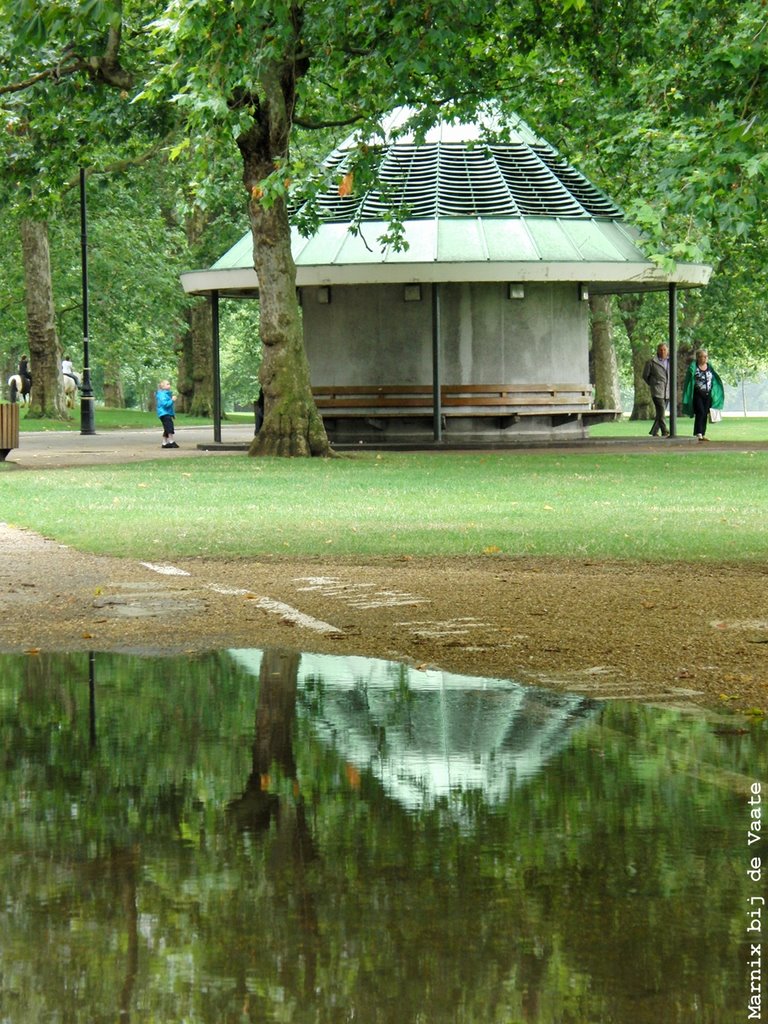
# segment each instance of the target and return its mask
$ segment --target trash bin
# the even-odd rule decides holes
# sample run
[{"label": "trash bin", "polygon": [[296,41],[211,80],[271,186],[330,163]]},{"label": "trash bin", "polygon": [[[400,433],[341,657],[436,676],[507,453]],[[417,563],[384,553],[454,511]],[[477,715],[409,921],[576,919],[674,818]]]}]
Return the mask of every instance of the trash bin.
[{"label": "trash bin", "polygon": [[0,408],[0,461],[4,461],[11,450],[19,446],[19,404],[1,403]]}]

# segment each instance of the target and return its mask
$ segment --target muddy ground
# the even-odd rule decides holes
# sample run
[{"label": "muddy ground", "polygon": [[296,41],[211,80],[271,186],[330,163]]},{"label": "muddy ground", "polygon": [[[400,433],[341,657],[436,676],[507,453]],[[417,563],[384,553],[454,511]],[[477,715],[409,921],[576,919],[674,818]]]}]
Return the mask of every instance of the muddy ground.
[{"label": "muddy ground", "polygon": [[0,651],[22,652],[94,650],[166,654],[243,647],[288,646],[299,650],[380,657],[474,675],[508,678],[596,696],[768,711],[768,565],[656,565],[531,559],[481,558],[366,560],[180,560],[171,566],[88,555],[46,540],[33,533],[0,525]]}]

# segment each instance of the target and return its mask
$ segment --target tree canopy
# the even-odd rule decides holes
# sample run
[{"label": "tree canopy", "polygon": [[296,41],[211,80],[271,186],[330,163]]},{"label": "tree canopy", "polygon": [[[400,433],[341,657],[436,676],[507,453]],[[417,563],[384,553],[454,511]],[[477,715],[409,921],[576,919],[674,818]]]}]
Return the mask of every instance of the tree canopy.
[{"label": "tree canopy", "polygon": [[[759,252],[764,237],[766,54],[766,14],[761,0],[746,0],[735,8],[721,0],[623,0],[564,0],[551,4],[448,0],[441,4],[395,0],[279,0],[267,6],[246,2],[97,0],[76,4],[61,0],[2,0],[3,26],[0,32],[0,99],[3,116],[1,193],[9,213],[46,219],[62,208],[79,165],[97,170],[139,163],[155,178],[168,158],[175,167],[161,187],[175,189],[174,207],[207,212],[221,209],[221,190],[238,188],[250,221],[261,297],[262,384],[266,397],[266,420],[252,453],[328,454],[330,449],[311,397],[295,293],[287,211],[290,196],[314,183],[315,152],[304,144],[309,134],[359,127],[361,144],[354,173],[341,187],[358,189],[368,182],[366,143],[387,111],[404,103],[418,108],[417,126],[425,128],[438,117],[470,116],[479,102],[494,97],[532,123],[619,202],[649,237],[649,252],[661,260],[708,259],[729,281],[707,296],[692,300],[697,325],[722,322],[714,310],[725,301],[736,323],[754,321],[765,282]],[[752,346],[751,334],[734,329],[740,349]],[[757,337],[753,364],[766,358],[766,344]]]}]

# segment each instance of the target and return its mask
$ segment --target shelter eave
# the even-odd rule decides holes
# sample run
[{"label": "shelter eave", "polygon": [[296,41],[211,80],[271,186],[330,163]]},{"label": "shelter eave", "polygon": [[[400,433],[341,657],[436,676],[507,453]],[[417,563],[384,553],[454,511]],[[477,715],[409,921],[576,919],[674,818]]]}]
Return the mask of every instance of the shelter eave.
[{"label": "shelter eave", "polygon": [[[664,270],[649,262],[636,263],[592,262],[519,262],[464,261],[455,263],[443,262],[366,264],[304,265],[297,268],[296,287],[418,283],[501,282],[537,283],[571,283],[584,285],[595,293],[613,294],[623,292],[662,291],[672,283],[682,288],[705,287],[708,283],[713,269],[705,264],[677,264],[673,271]],[[192,271],[182,275],[182,284],[187,295],[200,295],[214,292],[231,297],[254,297],[258,290],[258,279],[254,269],[241,267]]]},{"label": "shelter eave", "polygon": [[258,290],[258,279],[254,268],[235,268],[211,269],[186,272],[181,275],[181,283],[186,294],[193,295],[206,295],[217,291],[221,296],[254,298]]}]

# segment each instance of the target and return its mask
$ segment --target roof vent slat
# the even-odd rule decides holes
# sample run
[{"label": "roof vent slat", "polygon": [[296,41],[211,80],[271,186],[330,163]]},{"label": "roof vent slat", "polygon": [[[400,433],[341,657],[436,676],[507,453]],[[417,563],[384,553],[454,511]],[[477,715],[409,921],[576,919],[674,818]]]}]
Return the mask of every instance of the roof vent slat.
[{"label": "roof vent slat", "polygon": [[621,210],[545,142],[519,132],[511,142],[484,145],[470,131],[466,142],[455,141],[456,133],[452,128],[449,141],[432,141],[419,145],[407,140],[391,142],[383,148],[379,170],[380,188],[371,190],[362,195],[340,196],[338,182],[347,169],[348,152],[342,147],[330,154],[322,167],[328,183],[317,200],[323,219],[334,222],[349,222],[356,219],[384,220],[393,208],[401,210],[410,219],[441,217],[491,217],[621,218]]}]

